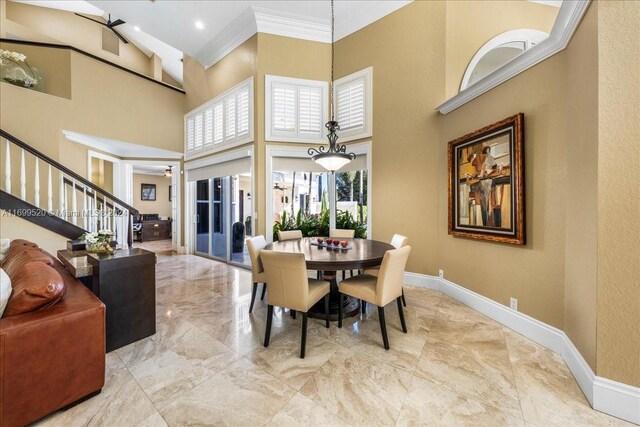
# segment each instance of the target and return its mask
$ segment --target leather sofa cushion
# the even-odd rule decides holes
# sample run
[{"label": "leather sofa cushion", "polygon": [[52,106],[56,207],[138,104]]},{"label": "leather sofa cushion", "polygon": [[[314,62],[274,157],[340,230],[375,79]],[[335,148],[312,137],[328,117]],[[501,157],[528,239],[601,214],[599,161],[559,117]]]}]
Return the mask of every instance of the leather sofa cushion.
[{"label": "leather sofa cushion", "polygon": [[54,268],[40,261],[32,261],[25,263],[22,267],[11,279],[13,290],[4,313],[3,318],[33,311],[51,306],[60,300],[66,294],[66,289],[65,284],[61,276]]},{"label": "leather sofa cushion", "polygon": [[30,248],[38,248],[38,245],[34,243],[27,240],[21,239],[16,239],[11,242],[9,248],[4,252],[3,264],[9,258],[11,254],[17,252]]},{"label": "leather sofa cushion", "polygon": [[33,261],[38,261],[43,263],[52,267],[55,265],[55,260],[47,253],[41,249],[24,246],[18,249],[11,251],[4,261],[2,267],[10,278],[15,281],[14,277],[25,263]]}]

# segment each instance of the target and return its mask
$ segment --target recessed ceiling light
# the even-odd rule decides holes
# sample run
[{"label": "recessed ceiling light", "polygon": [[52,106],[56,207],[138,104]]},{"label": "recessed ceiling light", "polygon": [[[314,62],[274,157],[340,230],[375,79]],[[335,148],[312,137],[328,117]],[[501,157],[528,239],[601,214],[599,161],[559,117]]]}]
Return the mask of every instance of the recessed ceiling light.
[{"label": "recessed ceiling light", "polygon": [[196,28],[201,30],[204,29],[204,25],[202,21],[197,21],[196,20],[195,25]]},{"label": "recessed ceiling light", "polygon": [[140,27],[138,26],[134,26],[134,28],[136,31],[140,31]]}]

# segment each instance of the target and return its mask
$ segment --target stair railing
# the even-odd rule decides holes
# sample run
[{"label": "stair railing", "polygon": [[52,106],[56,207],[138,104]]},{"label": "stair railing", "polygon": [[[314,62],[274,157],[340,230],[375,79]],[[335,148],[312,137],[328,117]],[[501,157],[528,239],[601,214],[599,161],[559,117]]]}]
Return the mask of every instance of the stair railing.
[{"label": "stair railing", "polygon": [[[44,209],[49,213],[90,232],[106,229],[114,231],[119,244],[131,247],[133,242],[133,216],[139,214],[136,209],[107,191],[0,128],[0,136],[6,140],[2,165],[4,170],[3,190],[8,193],[39,208]],[[12,182],[14,172],[19,172],[19,186]],[[12,161],[19,157],[19,167],[12,170]],[[41,195],[41,186],[43,179],[46,189],[46,196]],[[54,200],[58,199],[57,209]],[[40,178],[43,171],[45,178]],[[33,182],[26,176],[33,177]]]}]

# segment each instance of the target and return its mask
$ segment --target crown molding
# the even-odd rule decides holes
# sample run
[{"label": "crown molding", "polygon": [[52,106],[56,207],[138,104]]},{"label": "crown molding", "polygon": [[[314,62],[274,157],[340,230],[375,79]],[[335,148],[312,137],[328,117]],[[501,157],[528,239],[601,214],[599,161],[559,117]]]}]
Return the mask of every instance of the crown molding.
[{"label": "crown molding", "polygon": [[320,19],[316,19],[305,16],[284,12],[276,11],[260,7],[252,7],[254,14],[258,32],[313,41],[327,43],[331,43],[331,26],[329,21]]},{"label": "crown molding", "polygon": [[198,51],[194,58],[207,69],[219,61],[251,37],[257,32],[257,27],[253,9],[248,8],[228,25],[222,32]]},{"label": "crown molding", "polygon": [[365,27],[379,20],[389,14],[413,2],[413,0],[395,0],[393,1],[378,1],[374,3],[369,7],[363,10],[354,7],[358,2],[351,2],[352,8],[346,11],[340,11],[340,14],[336,14],[335,39],[337,41],[348,36]]},{"label": "crown molding", "polygon": [[592,0],[581,0],[577,1],[564,1],[560,10],[549,37],[545,40],[479,81],[460,92],[436,108],[442,114],[447,114],[535,65],[566,48],[588,8]]},{"label": "crown molding", "polygon": [[[217,36],[203,47],[194,57],[199,62],[207,69],[212,66],[256,33],[264,33],[324,43],[331,43],[331,28],[330,21],[256,6],[252,6],[236,18]],[[344,13],[336,17],[336,40],[343,38],[403,7],[414,0],[399,0],[397,1],[381,1],[363,11],[357,8],[351,8]]]}]

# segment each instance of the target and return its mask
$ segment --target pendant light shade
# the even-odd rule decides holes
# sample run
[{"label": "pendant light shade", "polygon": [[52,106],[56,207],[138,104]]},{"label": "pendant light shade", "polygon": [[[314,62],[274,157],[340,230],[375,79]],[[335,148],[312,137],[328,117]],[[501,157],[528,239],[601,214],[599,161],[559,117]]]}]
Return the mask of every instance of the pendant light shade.
[{"label": "pendant light shade", "polygon": [[357,156],[353,153],[346,153],[346,146],[335,143],[338,137],[336,133],[340,128],[337,122],[331,119],[325,126],[330,131],[327,136],[329,141],[329,148],[327,151],[324,146],[317,148],[310,148],[308,151],[309,155],[312,155],[312,160],[331,172],[335,172],[353,160]]},{"label": "pendant light shade", "polygon": [[329,132],[327,135],[329,142],[329,146],[328,150],[323,146],[316,148],[310,148],[307,153],[312,156],[312,160],[332,173],[338,170],[356,158],[355,153],[346,153],[346,145],[337,144],[338,137],[336,132],[341,129],[338,123],[334,118],[334,113],[335,109],[334,100],[334,28],[335,21],[334,16],[334,1],[331,0],[331,79],[330,86],[331,96],[331,119],[325,126]]}]

